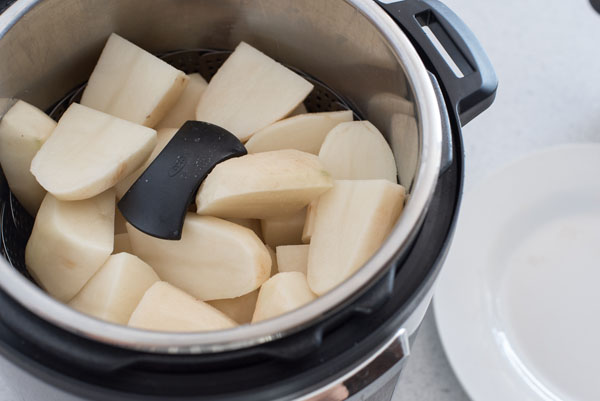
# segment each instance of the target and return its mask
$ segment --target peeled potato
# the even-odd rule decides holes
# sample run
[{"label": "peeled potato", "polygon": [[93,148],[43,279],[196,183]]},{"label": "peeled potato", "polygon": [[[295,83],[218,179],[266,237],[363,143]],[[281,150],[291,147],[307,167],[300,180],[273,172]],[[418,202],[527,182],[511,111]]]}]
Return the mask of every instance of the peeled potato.
[{"label": "peeled potato", "polygon": [[152,285],[145,293],[129,319],[128,325],[132,327],[150,330],[176,332],[185,332],[229,329],[237,325],[234,321],[218,310],[204,302],[197,300],[182,290],[173,286],[166,282],[159,281]]},{"label": "peeled potato", "polygon": [[233,320],[239,324],[243,324],[250,323],[254,312],[259,291],[258,289],[247,294],[237,298],[207,301],[207,303],[222,312]]},{"label": "peeled potato", "polygon": [[156,129],[167,128],[180,128],[183,124],[189,120],[195,120],[195,111],[201,97],[208,84],[199,73],[188,74],[189,81],[186,87],[176,103],[156,127]]},{"label": "peeled potato", "polygon": [[288,114],[288,117],[291,117],[297,115],[303,114],[307,114],[308,112],[304,104],[305,103],[300,103],[297,107]]},{"label": "peeled potato", "polygon": [[306,217],[306,208],[304,208],[294,214],[260,220],[262,230],[262,234],[266,244],[270,245],[272,247],[277,247],[280,245],[290,245],[302,243],[302,233]]},{"label": "peeled potato", "polygon": [[113,254],[123,253],[121,252],[133,253],[133,252],[129,238],[129,236],[126,232],[124,233],[115,234],[114,239],[114,247]]},{"label": "peeled potato", "polygon": [[78,104],[73,103],[64,113],[53,133],[42,146],[31,163],[31,171],[41,185],[58,199],[65,200],[80,200],[90,198],[106,190],[141,166],[151,153],[156,143],[156,132],[152,129],[128,122]]},{"label": "peeled potato", "polygon": [[356,121],[337,125],[332,131],[327,134],[319,153],[319,157],[327,171],[331,174],[334,179],[346,180],[386,179],[397,184],[397,171],[394,157],[390,147],[376,127],[367,121]]},{"label": "peeled potato", "polygon": [[284,149],[295,149],[317,155],[326,136],[334,127],[343,122],[350,122],[353,118],[352,111],[344,111],[326,112],[297,115],[274,123],[256,132],[245,145],[249,153],[254,153]]},{"label": "peeled potato", "polygon": [[311,292],[304,274],[299,272],[286,272],[284,273],[278,273],[263,284],[260,290],[252,320],[253,323],[275,317],[298,308],[318,297]]},{"label": "peeled potato", "polygon": [[281,150],[248,155],[230,159],[217,165],[207,177],[201,186],[196,198],[197,214],[212,215],[227,218],[235,217],[242,218],[258,218],[263,219],[276,216],[288,215],[298,211],[304,207],[312,200],[331,188],[332,180],[316,156],[295,150]]},{"label": "peeled potato", "polygon": [[79,292],[85,284],[105,262],[113,250],[113,240],[115,201],[114,191],[110,190],[90,199],[70,202],[60,201],[48,193],[44,199],[37,214],[32,233],[26,246],[25,259],[28,270],[38,283],[51,295],[61,301],[68,301]]},{"label": "peeled potato", "polygon": [[247,140],[253,133],[286,116],[300,104],[313,88],[312,84],[292,71],[242,41],[210,81],[196,109],[196,120],[209,122],[220,126],[229,131],[243,141]]},{"label": "peeled potato", "polygon": [[307,207],[306,218],[303,228],[302,235],[302,243],[308,244],[311,240],[314,229],[314,221],[316,216],[318,201],[318,199],[314,199]]},{"label": "peeled potato", "polygon": [[184,72],[176,69],[167,63],[123,38],[113,33],[109,38],[95,67],[82,96],[81,104],[114,116],[149,127],[155,126],[166,114],[177,101],[187,85],[188,79]]},{"label": "peeled potato", "polygon": [[32,160],[43,144],[50,135],[56,126],[56,122],[39,109],[19,99],[0,120],[0,163],[10,189],[29,214],[35,216],[46,193],[29,170]]},{"label": "peeled potato", "polygon": [[270,277],[278,273],[278,269],[276,253],[274,249],[268,245],[266,245],[268,251],[271,258],[272,263],[271,266],[271,270]]},{"label": "peeled potato", "polygon": [[262,239],[262,235],[261,226],[260,220],[255,219],[233,218],[227,218],[226,220],[250,229],[255,232],[258,237]]},{"label": "peeled potato", "polygon": [[291,272],[293,271],[300,272],[306,275],[307,271],[309,244],[304,245],[288,245],[278,246],[276,249],[277,261],[279,272]]},{"label": "peeled potato", "polygon": [[109,257],[104,264],[69,303],[70,306],[82,312],[107,321],[120,324],[126,324],[134,310],[142,298],[147,289],[160,280],[152,268],[137,257],[128,253],[119,253]]},{"label": "peeled potato", "polygon": [[175,241],[159,239],[148,235],[127,224],[130,241],[135,254],[151,265],[162,279],[203,300],[209,300],[238,297],[256,289],[269,278],[271,267],[271,260],[267,249],[254,232],[246,228],[224,220],[208,216],[199,216],[193,213],[187,213],[184,223],[181,240]]},{"label": "peeled potato", "polygon": [[334,188],[322,196],[319,200],[310,247],[308,259],[308,282],[312,291],[320,296],[346,279],[365,263],[379,248],[395,223],[403,208],[405,193],[404,187],[385,180],[367,180],[345,181],[335,181]]},{"label": "peeled potato", "polygon": [[166,128],[157,130],[157,137],[155,146],[150,155],[140,167],[116,184],[115,187],[117,198],[122,198],[129,189],[145,171],[166,146],[178,131],[176,128]]},{"label": "peeled potato", "polygon": [[126,225],[126,221],[119,209],[118,208],[115,208],[115,225],[114,232],[116,236],[116,234],[127,233]]},{"label": "peeled potato", "polygon": [[415,177],[419,159],[419,135],[417,122],[415,117],[401,114],[397,114],[392,117],[391,124],[391,131],[394,135],[391,136],[391,145],[396,155],[399,155],[398,162],[398,173],[401,184],[407,188],[411,187]]}]

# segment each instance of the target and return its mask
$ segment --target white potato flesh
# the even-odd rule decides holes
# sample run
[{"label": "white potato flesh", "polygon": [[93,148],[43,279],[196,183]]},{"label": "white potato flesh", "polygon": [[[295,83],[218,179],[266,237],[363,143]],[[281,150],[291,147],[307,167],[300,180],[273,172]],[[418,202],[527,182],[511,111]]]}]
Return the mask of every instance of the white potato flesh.
[{"label": "white potato flesh", "polygon": [[317,210],[318,199],[314,199],[307,207],[306,218],[303,228],[302,235],[302,243],[306,244],[310,243],[314,229],[314,222]]},{"label": "white potato flesh", "polygon": [[186,332],[220,330],[236,327],[236,323],[223,313],[206,303],[196,299],[182,290],[166,282],[159,281],[152,285],[145,293],[129,319],[128,325],[132,327],[149,330],[172,332]]},{"label": "white potato flesh", "polygon": [[317,296],[312,292],[307,283],[306,277],[303,273],[297,272],[286,272],[282,273],[278,273],[263,284],[259,292],[255,310],[253,316],[252,323],[276,317],[300,307],[317,298]]},{"label": "white potato flesh", "polygon": [[392,117],[391,124],[393,134],[391,138],[391,145],[394,152],[398,156],[398,173],[401,184],[410,189],[414,180],[418,164],[419,156],[419,135],[417,122],[415,118],[411,116],[401,114],[397,114]]},{"label": "white potato flesh", "polygon": [[334,179],[343,180],[354,180],[385,179],[397,184],[397,173],[395,161],[391,148],[377,128],[367,121],[355,121],[337,125],[332,131],[328,133],[319,152],[319,156],[326,170],[331,174]]},{"label": "white potato flesh", "polygon": [[153,128],[167,113],[177,101],[188,83],[188,78],[182,71],[178,70],[162,60],[121,37],[113,33],[109,38],[94,69],[82,96],[81,104],[131,122]]},{"label": "white potato flesh", "polygon": [[149,156],[156,143],[156,131],[109,115],[78,104],[73,103],[64,113],[52,134],[42,146],[31,163],[31,171],[41,185],[58,199],[65,200],[80,200],[90,198],[108,189],[140,167]]},{"label": "white potato flesh", "polygon": [[278,246],[276,249],[277,261],[279,272],[291,272],[293,271],[300,272],[306,275],[307,271],[309,244],[304,244],[302,245],[288,245]]},{"label": "white potato flesh", "polygon": [[154,160],[162,151],[179,130],[176,128],[162,128],[164,129],[157,129],[156,144],[150,155],[140,167],[116,184],[115,187],[117,198],[121,199],[130,188],[150,165]]},{"label": "white potato flesh", "polygon": [[287,245],[302,244],[302,233],[306,217],[307,208],[304,208],[299,211],[291,215],[287,215],[260,220],[263,238],[266,244],[274,248],[283,245]]},{"label": "white potato flesh", "polygon": [[127,223],[127,227],[132,248],[135,254],[153,267],[161,279],[170,283],[202,300],[210,300],[239,297],[256,289],[269,278],[271,267],[271,260],[268,250],[252,230],[227,221],[209,216],[199,216],[193,213],[188,213],[185,218],[181,240],[175,241],[159,239],[145,234]]},{"label": "white potato flesh", "polygon": [[205,79],[198,73],[188,75],[189,81],[187,86],[184,90],[177,102],[160,122],[156,127],[157,129],[164,128],[180,128],[183,124],[189,120],[195,120],[195,114],[196,108],[204,91],[208,85]]},{"label": "white potato flesh", "polygon": [[46,195],[38,212],[31,235],[26,246],[25,259],[28,270],[38,283],[52,296],[61,301],[65,302],[73,298],[104,263],[113,251],[115,198],[113,190],[109,190],[95,197],[80,201],[60,201],[50,194]]},{"label": "white potato flesh", "polygon": [[300,76],[242,41],[210,81],[200,100],[196,112],[196,120],[209,122],[225,128],[244,142],[257,131],[285,117],[300,104],[313,88],[312,84]]},{"label": "white potato flesh", "polygon": [[115,234],[114,241],[114,245],[113,254],[123,253],[121,252],[133,253],[130,240],[129,241],[129,236],[126,232],[124,233]]},{"label": "white potato flesh", "polygon": [[268,251],[271,258],[271,263],[272,261],[271,268],[271,272],[269,277],[271,277],[276,274],[278,273],[278,269],[276,253],[274,249],[268,245],[266,245]]},{"label": "white potato flesh", "polygon": [[110,256],[104,264],[85,285],[77,295],[69,302],[69,306],[89,315],[117,324],[127,324],[131,315],[147,290],[155,283],[160,280],[152,268],[136,256],[124,252]]},{"label": "white potato flesh", "polygon": [[262,235],[261,226],[260,220],[256,219],[234,218],[227,218],[226,220],[250,229],[255,232],[255,233],[258,237],[262,239]]},{"label": "white potato flesh", "polygon": [[352,121],[353,115],[351,111],[337,111],[333,112],[328,112],[305,114],[294,116],[274,123],[256,132],[245,145],[249,153],[256,153],[284,149],[295,149],[317,155],[326,136],[334,127],[341,123]]},{"label": "white potato flesh", "polygon": [[400,215],[404,205],[405,189],[401,185],[392,183],[387,180],[341,180],[335,182],[334,188],[322,196],[319,200],[308,257],[308,282],[313,292],[321,295],[335,287],[359,269],[380,247]]},{"label": "white potato flesh", "polygon": [[331,188],[332,180],[316,156],[295,150],[281,150],[247,155],[222,162],[215,167],[202,184],[196,198],[197,213],[228,218],[257,218],[262,219],[291,214],[300,210],[313,200]]},{"label": "white potato flesh", "polygon": [[115,207],[115,226],[114,233],[116,234],[127,233],[126,225],[126,221],[119,209]]},{"label": "white potato flesh", "polygon": [[35,216],[44,197],[46,192],[30,172],[31,161],[44,143],[56,127],[56,122],[39,109],[19,99],[0,120],[0,163],[11,191],[31,216]]},{"label": "white potato flesh", "polygon": [[300,103],[297,107],[288,114],[288,117],[291,117],[297,115],[303,114],[307,114],[308,112],[304,104],[305,103]]},{"label": "white potato flesh", "polygon": [[237,298],[207,301],[207,303],[222,312],[233,320],[239,324],[246,324],[251,322],[258,296],[259,290],[257,290]]}]

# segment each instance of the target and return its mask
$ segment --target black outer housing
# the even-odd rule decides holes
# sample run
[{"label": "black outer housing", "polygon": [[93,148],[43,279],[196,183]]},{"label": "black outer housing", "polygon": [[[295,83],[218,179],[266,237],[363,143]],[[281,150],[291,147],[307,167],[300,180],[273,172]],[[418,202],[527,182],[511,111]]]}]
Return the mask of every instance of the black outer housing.
[{"label": "black outer housing", "polygon": [[[363,359],[378,349],[403,325],[430,290],[448,250],[458,212],[462,191],[464,160],[460,121],[454,107],[449,107],[449,122],[451,129],[451,142],[445,147],[451,151],[447,166],[439,178],[432,201],[422,226],[411,247],[401,250],[386,267],[389,271],[356,300],[335,311],[315,324],[291,336],[263,345],[241,350],[208,355],[171,355],[146,353],[118,348],[83,338],[44,321],[20,305],[4,292],[0,291],[0,354],[26,371],[57,388],[87,398],[97,400],[218,400],[289,399],[304,393],[306,389],[328,383],[354,367]],[[445,102],[452,104],[449,94],[444,92]],[[0,11],[5,2],[0,1]]]}]

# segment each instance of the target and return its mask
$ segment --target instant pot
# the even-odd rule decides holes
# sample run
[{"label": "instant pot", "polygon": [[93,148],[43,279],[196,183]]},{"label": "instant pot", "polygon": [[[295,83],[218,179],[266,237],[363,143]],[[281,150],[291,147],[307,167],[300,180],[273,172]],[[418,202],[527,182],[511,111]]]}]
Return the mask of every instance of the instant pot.
[{"label": "instant pot", "polygon": [[452,11],[436,0],[373,1],[369,0],[17,0],[0,14],[0,98],[19,97],[55,115],[68,103],[76,100],[82,84],[87,80],[109,34],[113,31],[183,69],[210,77],[241,39],[309,78],[317,87],[305,104],[310,111],[351,107],[357,117],[371,120],[384,134],[396,156],[400,181],[410,191],[403,214],[382,247],[358,272],[332,291],[300,309],[268,321],[219,332],[193,333],[150,332],[111,324],[83,315],[50,298],[28,279],[22,257],[29,221],[3,181],[1,195],[2,254],[0,265],[0,373],[21,399],[34,400],[300,400],[391,399],[399,374],[410,353],[410,345],[430,301],[433,284],[447,251],[459,208],[464,171],[461,127],[492,104],[498,83],[492,66],[472,33]]}]

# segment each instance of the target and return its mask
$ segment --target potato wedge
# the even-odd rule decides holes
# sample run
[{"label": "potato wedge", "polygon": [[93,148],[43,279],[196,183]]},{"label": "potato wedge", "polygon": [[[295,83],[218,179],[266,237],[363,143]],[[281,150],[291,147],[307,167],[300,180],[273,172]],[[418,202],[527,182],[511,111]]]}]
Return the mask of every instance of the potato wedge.
[{"label": "potato wedge", "polygon": [[293,271],[300,272],[306,275],[307,270],[309,246],[307,243],[302,245],[284,245],[276,247],[277,263],[279,272],[291,272]]},{"label": "potato wedge", "polygon": [[312,84],[300,76],[244,42],[241,42],[211,80],[201,98],[196,111],[196,120],[209,122],[221,126],[235,135],[244,142],[257,131],[283,118],[298,106],[310,92],[314,88]]},{"label": "potato wedge", "polygon": [[252,320],[253,323],[272,318],[296,309],[317,298],[317,297],[310,289],[307,283],[306,277],[303,273],[297,272],[286,272],[284,273],[278,273],[263,284],[260,290]]},{"label": "potato wedge", "polygon": [[[261,239],[262,239],[262,233],[260,220],[255,219],[233,218],[228,218],[224,220],[226,220],[250,229],[255,232],[256,235]],[[194,206],[194,213],[195,211],[195,204]]]},{"label": "potato wedge", "polygon": [[60,201],[50,194],[46,195],[37,214],[32,233],[28,241],[25,252],[25,260],[28,270],[37,282],[52,296],[61,301],[65,302],[73,298],[104,263],[113,251],[115,198],[113,189],[92,198],[73,202]]},{"label": "potato wedge", "polygon": [[90,198],[108,189],[140,167],[149,156],[156,144],[156,130],[131,123],[81,105],[73,103],[62,116],[56,128],[32,160],[31,171],[41,185],[58,199],[65,200],[80,200]]},{"label": "potato wedge", "polygon": [[259,290],[257,289],[247,294],[237,298],[207,301],[207,303],[222,312],[233,320],[239,324],[246,324],[251,322],[255,308]]},{"label": "potato wedge", "polygon": [[318,201],[318,199],[314,199],[307,207],[306,218],[303,228],[302,235],[302,243],[306,244],[310,243],[314,229],[314,220],[316,216]]},{"label": "potato wedge", "polygon": [[140,167],[116,184],[115,187],[117,198],[121,199],[129,189],[133,185],[165,147],[178,131],[176,128],[165,128],[157,130],[156,144],[150,155]]},{"label": "potato wedge", "polygon": [[127,324],[132,313],[146,292],[152,285],[160,280],[152,268],[136,256],[124,252],[112,255],[85,285],[81,290],[68,304],[79,311],[110,322],[121,324]]},{"label": "potato wedge", "polygon": [[268,250],[252,230],[227,221],[209,216],[199,216],[193,213],[187,213],[185,220],[180,241],[163,240],[147,235],[127,224],[128,233],[134,253],[153,267],[161,279],[178,287],[199,299],[208,300],[239,297],[256,289],[270,277],[271,261]]},{"label": "potato wedge", "polygon": [[204,78],[198,73],[188,75],[189,81],[186,87],[176,103],[168,112],[166,116],[157,124],[156,129],[167,128],[180,128],[183,124],[189,120],[195,120],[195,111],[202,95],[208,84]]},{"label": "potato wedge", "polygon": [[352,121],[353,117],[352,111],[340,111],[304,114],[291,117],[274,123],[256,132],[245,145],[249,153],[256,153],[284,149],[295,149],[317,155],[328,133],[336,126],[341,123]]},{"label": "potato wedge", "polygon": [[183,92],[188,82],[188,77],[181,71],[176,69],[162,60],[121,37],[113,33],[109,38],[82,94],[81,104],[125,120],[149,127],[154,127],[167,113],[175,104]]},{"label": "potato wedge", "polygon": [[338,285],[362,266],[380,247],[402,211],[405,197],[405,188],[385,180],[341,180],[335,182],[334,188],[319,199],[308,259],[308,282],[312,291],[321,295]]},{"label": "potato wedge", "polygon": [[185,332],[215,330],[221,330],[231,328],[237,325],[234,321],[218,310],[206,303],[195,299],[190,295],[166,282],[159,281],[152,285],[145,293],[129,319],[128,326],[149,330],[175,332]]},{"label": "potato wedge", "polygon": [[355,121],[337,125],[332,131],[327,134],[319,153],[319,157],[327,171],[331,174],[334,179],[343,180],[351,180],[386,179],[397,184],[397,172],[395,160],[390,147],[376,127],[367,121]]},{"label": "potato wedge", "polygon": [[260,220],[263,238],[266,244],[274,248],[283,245],[293,245],[302,243],[302,233],[306,217],[307,208],[304,208],[299,211],[291,215],[287,215]]},{"label": "potato wedge", "polygon": [[124,252],[129,253],[133,253],[133,252],[129,238],[129,236],[127,232],[123,233],[115,234],[114,239],[114,245],[113,254],[118,254]]},{"label": "potato wedge", "polygon": [[215,167],[202,184],[196,198],[197,213],[227,218],[258,218],[262,219],[291,214],[300,210],[314,199],[331,188],[332,181],[328,173],[323,168],[317,156],[295,150],[281,150],[247,155],[222,162]]},{"label": "potato wedge", "polygon": [[46,193],[46,192],[30,172],[31,161],[44,143],[56,127],[56,122],[39,109],[19,99],[0,120],[0,163],[11,191],[31,216],[35,216]]}]

